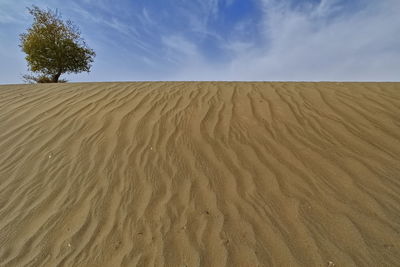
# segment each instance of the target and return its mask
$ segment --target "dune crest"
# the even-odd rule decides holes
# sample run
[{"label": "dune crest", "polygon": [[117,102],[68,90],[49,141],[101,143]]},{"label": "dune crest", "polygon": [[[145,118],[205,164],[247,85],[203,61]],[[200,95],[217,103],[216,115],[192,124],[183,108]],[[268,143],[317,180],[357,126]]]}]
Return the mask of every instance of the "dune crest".
[{"label": "dune crest", "polygon": [[91,83],[0,86],[0,266],[400,266],[400,83],[250,83],[228,82],[144,82],[140,83]]}]

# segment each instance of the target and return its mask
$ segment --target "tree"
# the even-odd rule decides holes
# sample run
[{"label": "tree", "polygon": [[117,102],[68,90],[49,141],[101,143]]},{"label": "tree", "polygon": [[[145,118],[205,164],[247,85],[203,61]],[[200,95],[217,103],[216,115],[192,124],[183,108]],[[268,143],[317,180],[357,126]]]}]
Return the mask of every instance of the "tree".
[{"label": "tree", "polygon": [[[79,29],[69,20],[63,21],[61,16],[57,11],[47,10],[42,10],[36,6],[28,8],[29,12],[34,18],[33,24],[28,28],[26,33],[21,34],[20,37],[22,51],[26,53],[26,59],[28,64],[28,68],[34,73],[38,74],[38,76],[28,75],[23,76],[25,80],[37,82],[58,82],[61,75],[65,73],[69,73],[90,72],[91,65],[95,56],[95,52],[86,45],[85,41],[81,38]],[[66,80],[59,80],[64,82]]]}]

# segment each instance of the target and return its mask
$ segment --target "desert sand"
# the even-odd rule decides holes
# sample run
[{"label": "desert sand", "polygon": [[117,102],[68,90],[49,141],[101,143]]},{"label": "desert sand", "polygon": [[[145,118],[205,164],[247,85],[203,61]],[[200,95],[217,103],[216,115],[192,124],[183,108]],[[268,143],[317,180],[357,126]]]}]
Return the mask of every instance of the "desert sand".
[{"label": "desert sand", "polygon": [[0,266],[331,266],[400,266],[400,83],[258,83],[216,82],[144,82],[140,83],[85,83],[0,86]]}]

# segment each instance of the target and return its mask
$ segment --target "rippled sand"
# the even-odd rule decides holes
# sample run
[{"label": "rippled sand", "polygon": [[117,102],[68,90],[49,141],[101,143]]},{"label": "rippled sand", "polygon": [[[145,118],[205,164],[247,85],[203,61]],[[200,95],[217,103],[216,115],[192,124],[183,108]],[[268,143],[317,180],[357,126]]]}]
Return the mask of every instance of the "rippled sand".
[{"label": "rippled sand", "polygon": [[91,83],[0,86],[0,266],[280,266],[400,266],[400,83],[282,83],[153,82],[149,83]]}]

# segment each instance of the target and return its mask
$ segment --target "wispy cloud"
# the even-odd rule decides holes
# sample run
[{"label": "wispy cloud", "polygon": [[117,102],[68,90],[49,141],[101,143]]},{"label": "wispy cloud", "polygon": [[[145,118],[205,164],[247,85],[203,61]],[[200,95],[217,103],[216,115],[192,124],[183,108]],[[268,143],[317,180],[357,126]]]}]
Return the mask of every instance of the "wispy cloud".
[{"label": "wispy cloud", "polygon": [[347,8],[334,1],[325,1],[302,8],[293,8],[288,1],[265,1],[263,3],[263,32],[265,42],[260,43],[257,48],[250,50],[251,44],[243,43],[236,41],[225,45],[226,49],[236,52],[231,61],[222,67],[216,64],[204,66],[205,70],[195,68],[191,71],[189,66],[184,66],[182,72],[177,74],[177,79],[183,79],[191,73],[209,73],[212,68],[212,75],[199,78],[206,79],[239,80],[381,80],[399,80],[400,63],[400,18],[397,13],[400,8],[400,2],[391,0],[377,1],[364,1],[364,5],[354,12],[348,13],[343,10],[336,18],[331,16],[342,9]]},{"label": "wispy cloud", "polygon": [[23,56],[18,47],[18,35],[32,22],[24,7],[35,4],[41,7],[58,8],[65,18],[70,18],[79,25],[86,40],[98,53],[91,74],[71,76],[72,81],[86,80],[97,81],[120,80],[336,80],[378,81],[383,80],[400,81],[400,16],[396,13],[400,8],[400,0],[351,0],[251,0],[247,1],[231,0],[181,0],[172,2],[159,0],[149,1],[121,1],[117,3],[110,0],[71,0],[67,4],[60,0],[32,0],[10,1],[0,0],[1,51],[15,51],[13,56],[0,53],[2,63],[6,60],[18,62],[14,64],[0,63],[0,67],[13,66],[0,74],[0,82],[19,81],[19,75],[26,70],[22,68]]}]

